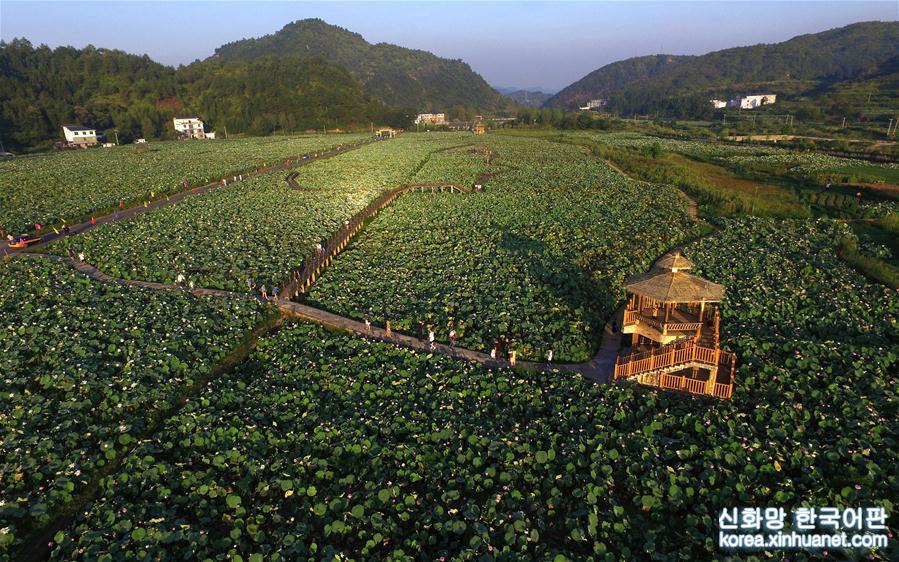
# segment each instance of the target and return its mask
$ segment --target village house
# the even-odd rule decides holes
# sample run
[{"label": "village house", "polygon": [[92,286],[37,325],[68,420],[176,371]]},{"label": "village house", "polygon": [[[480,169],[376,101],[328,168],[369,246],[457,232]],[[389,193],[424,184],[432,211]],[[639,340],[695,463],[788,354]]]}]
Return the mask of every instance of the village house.
[{"label": "village house", "polygon": [[96,130],[91,128],[78,125],[63,125],[63,132],[67,142],[74,145],[92,146],[97,144],[97,139]]},{"label": "village house", "polygon": [[729,107],[744,109],[751,109],[763,106],[764,105],[773,105],[776,101],[776,94],[752,94],[738,97],[729,101],[728,104]]},{"label": "village house", "polygon": [[444,113],[422,113],[417,115],[415,122],[416,125],[421,124],[430,124],[439,125],[446,124],[446,119]]},{"label": "village house", "polygon": [[599,109],[606,106],[609,100],[603,99],[592,99],[587,102],[584,106],[579,107],[580,110],[592,110]]},{"label": "village house", "polygon": [[204,123],[198,118],[194,116],[186,116],[178,117],[176,116],[173,120],[175,130],[180,138],[197,139],[205,139],[206,135],[204,131]]}]

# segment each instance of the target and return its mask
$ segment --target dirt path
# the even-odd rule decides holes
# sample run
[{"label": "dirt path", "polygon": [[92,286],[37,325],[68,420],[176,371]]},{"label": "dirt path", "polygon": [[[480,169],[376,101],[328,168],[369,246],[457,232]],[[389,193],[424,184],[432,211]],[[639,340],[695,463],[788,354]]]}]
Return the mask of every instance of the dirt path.
[{"label": "dirt path", "polygon": [[[129,219],[131,217],[175,204],[190,196],[198,195],[230,185],[251,178],[269,174],[293,167],[305,165],[312,162],[324,159],[356,149],[376,141],[368,140],[346,145],[336,146],[326,151],[318,152],[306,159],[289,160],[273,166],[258,169],[252,172],[235,176],[176,193],[144,204],[139,204],[74,225],[70,225],[70,236],[79,235],[97,226]],[[3,254],[7,255],[22,252],[26,253],[42,247],[64,237],[63,233],[50,232],[41,236],[41,242],[32,245],[26,249],[10,249],[3,241]]]}]

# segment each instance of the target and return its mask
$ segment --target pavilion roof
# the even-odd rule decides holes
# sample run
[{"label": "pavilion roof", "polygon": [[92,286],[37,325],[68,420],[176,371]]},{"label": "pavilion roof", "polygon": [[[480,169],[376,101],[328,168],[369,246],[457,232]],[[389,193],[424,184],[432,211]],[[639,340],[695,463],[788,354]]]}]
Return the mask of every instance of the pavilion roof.
[{"label": "pavilion roof", "polygon": [[659,269],[674,270],[684,270],[693,268],[694,264],[680,254],[680,251],[677,251],[672,254],[667,254],[661,258],[656,262],[655,267]]},{"label": "pavilion roof", "polygon": [[720,302],[723,298],[725,289],[723,285],[717,284],[697,276],[680,271],[663,271],[655,270],[648,273],[630,277],[626,281],[626,292],[643,296],[659,302],[672,303],[713,302]]}]

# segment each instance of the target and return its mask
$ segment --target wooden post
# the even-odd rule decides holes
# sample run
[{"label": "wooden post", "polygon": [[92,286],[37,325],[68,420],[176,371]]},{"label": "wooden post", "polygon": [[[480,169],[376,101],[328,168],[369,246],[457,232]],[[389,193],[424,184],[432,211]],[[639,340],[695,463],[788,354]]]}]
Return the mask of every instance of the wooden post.
[{"label": "wooden post", "polygon": [[709,377],[706,386],[706,394],[713,394],[715,384],[717,383],[717,376],[718,370],[717,366],[709,370]]},{"label": "wooden post", "polygon": [[718,307],[716,305],[714,313],[714,341],[715,347],[717,350],[719,343],[719,333],[720,319]]}]

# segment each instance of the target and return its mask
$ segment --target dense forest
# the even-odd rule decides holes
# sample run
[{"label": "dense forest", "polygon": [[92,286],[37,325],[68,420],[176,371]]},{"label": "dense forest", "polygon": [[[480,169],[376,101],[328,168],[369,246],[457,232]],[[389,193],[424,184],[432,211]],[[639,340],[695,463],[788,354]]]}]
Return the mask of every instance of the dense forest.
[{"label": "dense forest", "polygon": [[307,19],[291,23],[276,33],[256,39],[247,39],[227,44],[217,49],[213,58],[227,61],[238,60],[254,60],[264,56],[301,55],[314,55],[346,69],[361,82],[366,93],[393,107],[408,107],[445,112],[462,117],[471,116],[478,111],[497,109],[505,104],[503,98],[463,61],[444,59],[425,51],[405,48],[385,43],[371,45],[360,35],[317,19]]},{"label": "dense forest", "polygon": [[700,56],[678,57],[663,55],[630,59],[602,67],[564,89],[546,103],[547,107],[572,108],[589,98],[608,97],[610,111],[625,114],[659,113],[675,117],[700,117],[712,112],[707,100],[711,97],[725,98],[755,90],[772,89],[782,96],[817,96],[839,83],[881,73],[899,53],[899,22],[865,22],[823,32],[799,36],[782,43],[725,49]]},{"label": "dense forest", "polygon": [[413,110],[402,111],[390,108],[363,93],[362,85],[345,70],[316,57],[267,57],[251,62],[210,60],[175,69],[154,62],[147,57],[88,46],[84,49],[35,47],[25,40],[18,39],[6,44],[0,43],[0,139],[6,149],[45,148],[60,138],[62,125],[70,122],[96,127],[99,133],[116,130],[120,141],[126,142],[136,138],[175,138],[171,118],[177,114],[196,113],[203,118],[210,130],[227,128],[230,133],[267,134],[277,131],[296,131],[308,129],[366,127],[372,122],[397,126],[407,125]]}]

